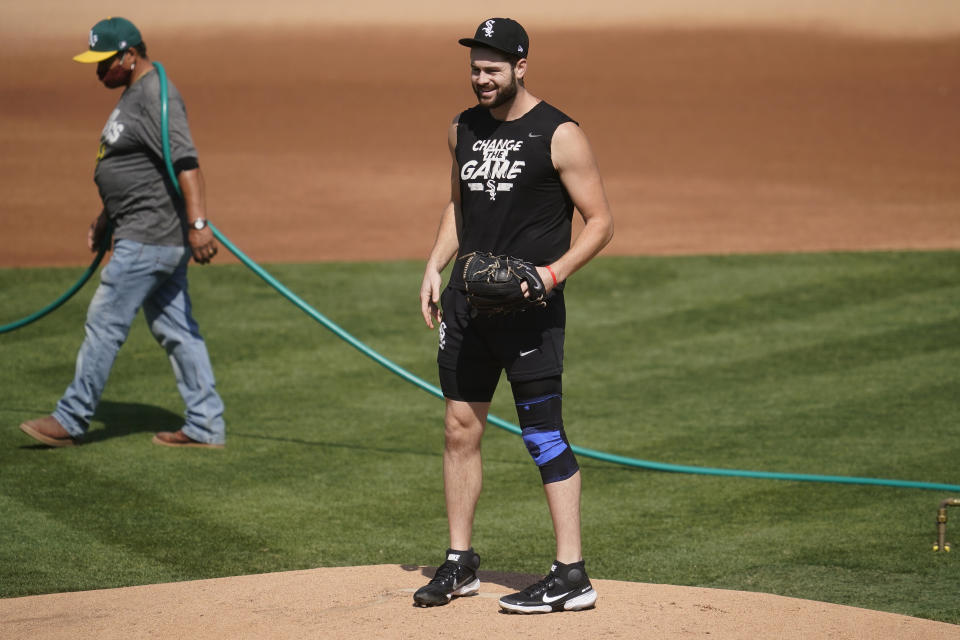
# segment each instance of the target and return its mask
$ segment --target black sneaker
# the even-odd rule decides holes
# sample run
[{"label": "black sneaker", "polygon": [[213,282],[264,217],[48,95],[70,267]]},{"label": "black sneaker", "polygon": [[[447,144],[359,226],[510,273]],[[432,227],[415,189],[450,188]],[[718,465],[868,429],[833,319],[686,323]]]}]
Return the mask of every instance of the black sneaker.
[{"label": "black sneaker", "polygon": [[453,596],[461,596],[472,595],[478,592],[480,582],[475,573],[479,566],[481,560],[471,547],[468,551],[447,550],[447,559],[437,570],[433,579],[426,585],[415,592],[414,599],[416,605],[426,607],[447,604]]},{"label": "black sneaker", "polygon": [[523,613],[543,613],[578,610],[593,608],[597,599],[597,593],[593,588],[585,571],[584,561],[571,564],[563,564],[555,561],[548,575],[536,583],[519,592],[500,598],[499,603],[502,609],[508,612]]}]

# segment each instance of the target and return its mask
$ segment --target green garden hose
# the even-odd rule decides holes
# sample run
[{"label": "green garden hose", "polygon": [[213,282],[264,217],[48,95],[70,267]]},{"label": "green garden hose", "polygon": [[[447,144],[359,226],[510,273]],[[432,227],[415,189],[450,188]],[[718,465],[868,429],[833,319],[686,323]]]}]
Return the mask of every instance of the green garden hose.
[{"label": "green garden hose", "polygon": [[[579,455],[615,464],[658,471],[691,474],[811,482],[871,485],[932,490],[960,491],[960,485],[859,477],[817,475],[724,469],[679,465],[655,462],[621,456],[572,445],[572,450]],[[244,264],[282,295],[337,336],[393,373],[442,400],[443,395],[440,389],[397,365],[357,339],[312,307],[248,257],[214,226],[210,225],[215,237]],[[160,76],[161,86],[163,137],[165,163],[172,181],[180,192],[170,155],[167,108],[167,85],[165,71],[160,63],[154,62]],[[516,435],[522,434],[520,427],[491,414],[487,418],[488,422]]]},{"label": "green garden hose", "polygon": [[73,296],[79,289],[83,287],[96,270],[103,258],[110,245],[111,233],[109,227],[102,240],[97,254],[83,275],[66,291],[58,298],[45,307],[17,321],[0,326],[0,335],[23,327],[45,316],[58,308]]},{"label": "green garden hose", "polygon": [[[679,465],[655,462],[616,455],[572,445],[572,451],[581,456],[620,465],[657,471],[689,474],[809,482],[869,485],[903,488],[960,492],[960,485],[861,477],[816,475],[727,469]],[[304,301],[246,255],[211,223],[210,228],[217,239],[246,266],[282,295],[312,318],[343,340],[393,373],[439,398],[443,398],[442,391],[434,385],[405,370],[355,338]],[[160,78],[161,96],[162,136],[165,164],[171,181],[179,194],[180,189],[170,155],[167,106],[168,94],[166,75],[162,64],[154,62]],[[492,414],[487,418],[490,423],[518,436],[521,432],[519,427]]]}]

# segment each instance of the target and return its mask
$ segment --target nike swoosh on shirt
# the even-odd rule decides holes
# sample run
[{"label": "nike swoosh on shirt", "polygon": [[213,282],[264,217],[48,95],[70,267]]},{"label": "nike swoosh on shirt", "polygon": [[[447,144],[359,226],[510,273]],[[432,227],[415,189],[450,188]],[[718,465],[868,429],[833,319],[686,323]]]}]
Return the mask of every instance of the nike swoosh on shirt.
[{"label": "nike swoosh on shirt", "polygon": [[531,349],[533,350],[526,351],[522,351],[519,353],[520,357],[524,357],[538,351],[538,349]]}]

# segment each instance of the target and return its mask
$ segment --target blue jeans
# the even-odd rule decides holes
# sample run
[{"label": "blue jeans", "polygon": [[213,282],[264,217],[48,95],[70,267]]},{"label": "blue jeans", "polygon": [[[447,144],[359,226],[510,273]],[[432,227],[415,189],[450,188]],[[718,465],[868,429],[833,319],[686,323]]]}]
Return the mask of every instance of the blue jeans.
[{"label": "blue jeans", "polygon": [[159,344],[165,348],[173,368],[178,389],[186,405],[183,433],[192,439],[203,443],[222,444],[225,440],[224,406],[215,388],[215,382],[207,350],[192,314],[186,275],[190,253],[187,247],[143,244],[120,238],[115,243],[111,260],[101,272],[101,282],[89,306],[85,327],[85,339],[79,350],[74,379],[58,403],[53,416],[73,437],[82,437],[88,429],[118,352],[125,341],[138,310],[142,307],[149,327]]}]

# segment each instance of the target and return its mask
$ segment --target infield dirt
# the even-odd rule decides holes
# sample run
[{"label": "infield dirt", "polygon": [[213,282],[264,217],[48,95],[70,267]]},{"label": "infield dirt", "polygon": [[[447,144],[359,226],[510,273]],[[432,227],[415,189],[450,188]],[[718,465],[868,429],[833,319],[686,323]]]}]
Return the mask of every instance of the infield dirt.
[{"label": "infield dirt", "polygon": [[[525,15],[491,4],[491,14],[510,14],[527,24],[532,39],[528,89],[579,119],[598,156],[618,228],[610,255],[960,248],[960,31],[956,5],[931,0],[932,25],[883,23],[850,30],[852,11],[830,32],[795,28],[821,22],[814,17],[746,19],[642,20],[630,10],[600,2],[601,21],[582,21],[580,5],[564,0]],[[185,96],[208,187],[208,213],[220,229],[257,262],[426,258],[448,187],[446,124],[471,102],[465,51],[455,43],[486,16],[451,15],[447,23],[380,2],[358,4],[332,25],[328,9],[291,1],[284,19],[255,13],[257,2],[206,3],[185,20],[186,2],[126,15],[140,25],[150,50]],[[532,577],[487,573],[481,595],[432,610],[414,609],[410,595],[429,573],[426,567],[389,566],[329,569],[0,600],[0,636],[29,638],[122,637],[552,637],[561,632],[579,637],[684,638],[957,638],[957,627],[888,614],[758,594],[598,580],[601,601],[596,611],[540,617],[500,616],[494,598]],[[87,226],[100,209],[92,174],[99,133],[118,96],[98,86],[93,68],[69,60],[85,46],[88,27],[110,11],[40,0],[0,9],[0,145],[2,267],[81,265],[90,261],[84,246]],[[566,10],[580,22],[576,29],[557,17]]]},{"label": "infield dirt", "polygon": [[[960,245],[960,153],[960,35],[905,39],[866,37],[780,28],[645,28],[631,24],[575,30],[554,24],[547,28],[528,21],[532,44],[527,88],[577,118],[595,147],[618,227],[607,254],[653,254],[951,248]],[[303,24],[300,29],[227,26],[204,28],[193,23],[177,28],[168,14],[156,27],[141,23],[152,59],[161,61],[185,97],[208,186],[208,213],[219,229],[254,259],[263,262],[426,258],[449,186],[445,128],[454,115],[471,104],[466,51],[455,38],[473,33],[474,21],[451,26]],[[6,39],[0,79],[0,171],[4,185],[0,236],[8,239],[0,266],[86,264],[85,229],[100,209],[92,174],[99,133],[119,95],[98,85],[93,66],[73,63],[70,56],[84,49],[89,19],[69,35],[42,31],[28,44],[20,31]]]}]

